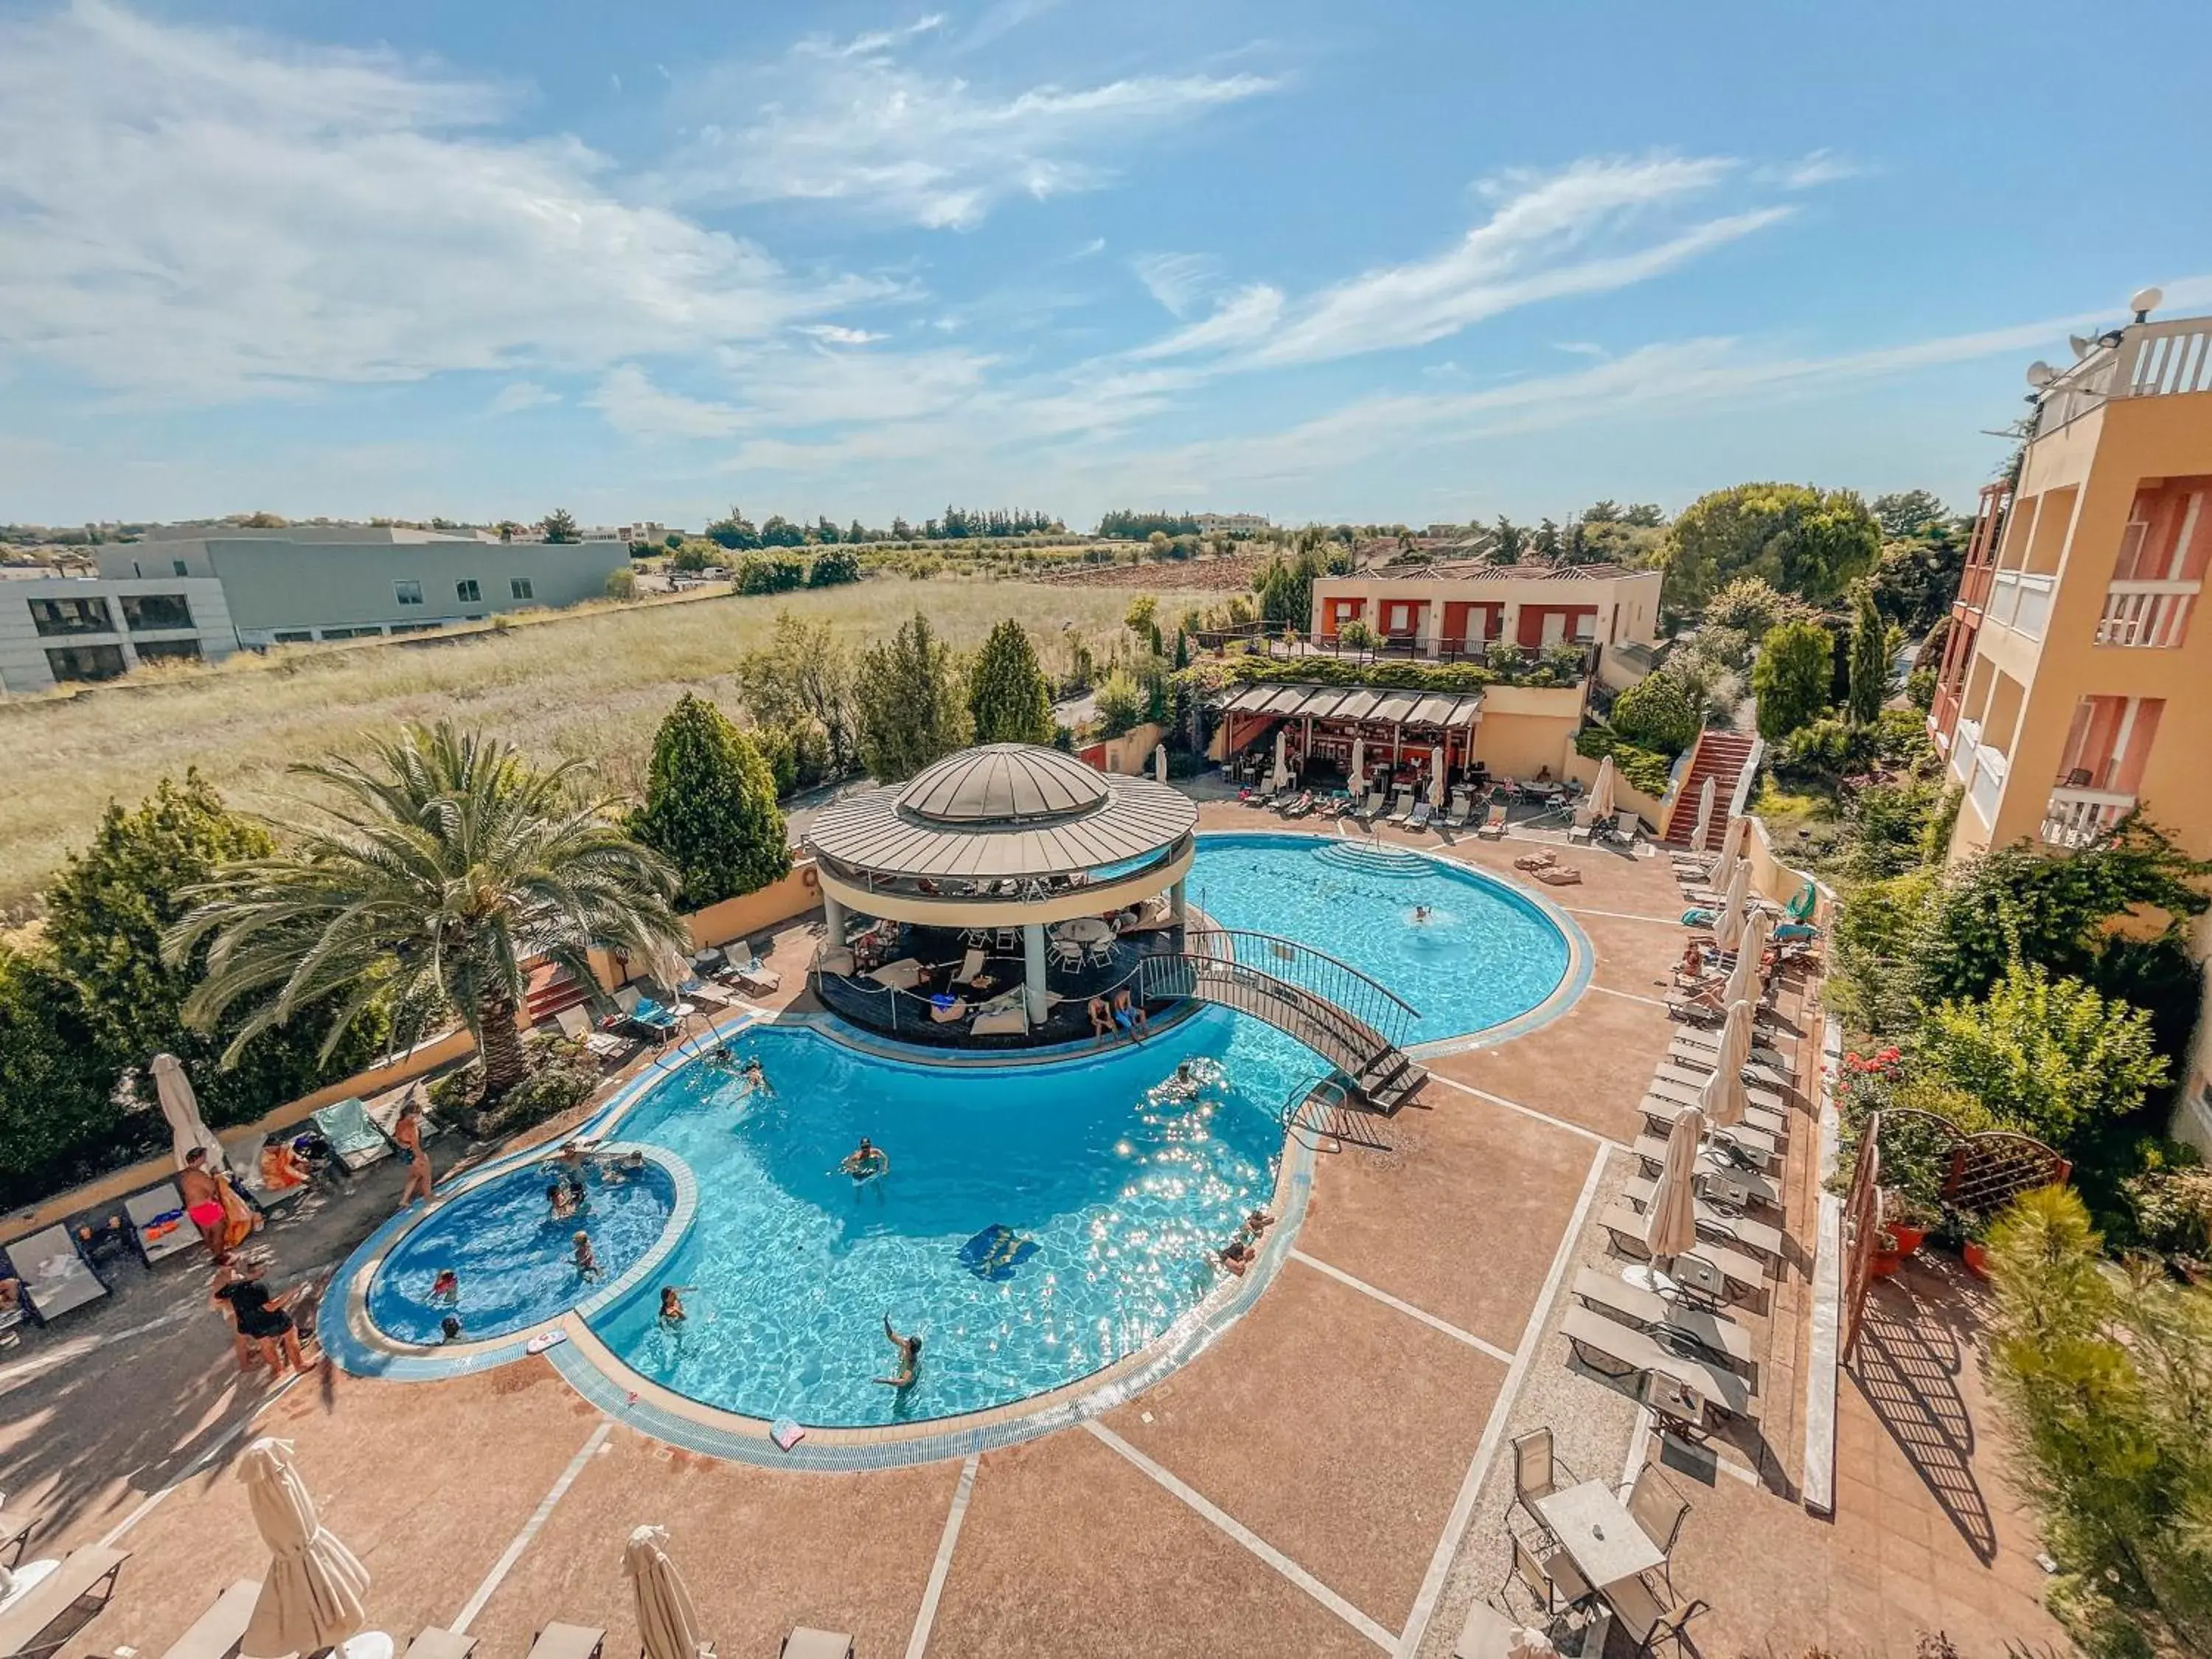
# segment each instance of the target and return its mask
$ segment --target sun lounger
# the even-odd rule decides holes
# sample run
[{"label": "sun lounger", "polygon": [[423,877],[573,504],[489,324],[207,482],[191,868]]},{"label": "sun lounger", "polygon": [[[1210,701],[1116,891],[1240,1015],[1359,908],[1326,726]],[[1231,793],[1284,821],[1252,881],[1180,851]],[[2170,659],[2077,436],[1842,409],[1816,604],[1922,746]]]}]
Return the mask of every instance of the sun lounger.
[{"label": "sun lounger", "polygon": [[775,994],[781,989],[781,973],[766,966],[756,952],[744,965],[732,968],[732,975],[741,990],[752,996],[763,996]]},{"label": "sun lounger", "polygon": [[1735,1417],[1756,1418],[1758,1409],[1751,1389],[1742,1377],[1666,1348],[1651,1335],[1584,1307],[1571,1307],[1562,1322],[1562,1329],[1583,1364],[1602,1374],[1620,1376],[1655,1372],[1686,1388],[1703,1404]]},{"label": "sun lounger", "polygon": [[[1755,1258],[1702,1237],[1692,1254],[1718,1270],[1728,1285],[1731,1298],[1739,1301],[1763,1296],[1769,1282],[1766,1266]],[[1599,1221],[1621,1253],[1637,1261],[1648,1260],[1649,1253],[1642,1242],[1644,1222],[1641,1214],[1624,1200],[1609,1206]]]},{"label": "sun lounger", "polygon": [[371,1166],[396,1152],[395,1145],[371,1118],[361,1099],[349,1097],[315,1110],[311,1115],[317,1132],[329,1143],[334,1160],[349,1175]]},{"label": "sun lounger", "polygon": [[4,1249],[14,1275],[23,1283],[22,1296],[31,1313],[43,1326],[55,1317],[107,1296],[109,1289],[80,1253],[73,1237],[64,1224],[58,1224],[9,1243]]},{"label": "sun lounger", "polygon": [[909,956],[884,964],[866,976],[875,981],[896,990],[912,990],[922,979],[924,971],[921,963]]},{"label": "sun lounger", "polygon": [[1478,832],[1480,838],[1501,839],[1504,836],[1507,821],[1507,806],[1503,802],[1493,802],[1489,807],[1486,817]]},{"label": "sun lounger", "polygon": [[537,1633],[529,1653],[529,1659],[600,1659],[606,1634],[603,1629],[551,1622]]},{"label": "sun lounger", "polygon": [[825,1632],[810,1627],[795,1627],[785,1638],[779,1650],[779,1659],[854,1659],[855,1650],[854,1638],[848,1634]]},{"label": "sun lounger", "polygon": [[622,1054],[629,1046],[623,1038],[614,1033],[594,1030],[588,1011],[580,1004],[557,1012],[553,1018],[556,1026],[565,1036],[585,1043],[589,1053],[602,1059],[610,1059]]},{"label": "sun lounger", "polygon": [[473,1634],[462,1635],[441,1627],[428,1626],[416,1636],[406,1650],[404,1659],[469,1659],[479,1639]]},{"label": "sun lounger", "polygon": [[[1647,1120],[1660,1126],[1662,1133],[1683,1109],[1702,1103],[1702,1090],[1693,1086],[1686,1087],[1670,1080],[1654,1079],[1640,1107]],[[1741,1124],[1715,1132],[1735,1136],[1741,1127],[1756,1130],[1778,1146],[1787,1139],[1791,1130],[1787,1113],[1747,1099]]]},{"label": "sun lounger", "polygon": [[1409,787],[1402,787],[1397,793],[1395,799],[1396,804],[1387,820],[1391,824],[1403,825],[1409,821],[1414,808],[1414,792]]},{"label": "sun lounger", "polygon": [[0,1615],[0,1659],[40,1659],[59,1650],[75,1633],[73,1630],[46,1640],[48,1632],[82,1602],[95,1598],[102,1607],[112,1594],[116,1578],[130,1552],[86,1546],[69,1554],[52,1571]]},{"label": "sun lounger", "polygon": [[[1744,1200],[1778,1209],[1783,1201],[1779,1189],[1756,1170],[1732,1158],[1723,1147],[1710,1144],[1701,1149],[1698,1162],[1699,1174],[1733,1184]],[[1649,1133],[1638,1138],[1633,1147],[1647,1174],[1656,1176],[1665,1162],[1668,1142],[1664,1137]]]},{"label": "sun lounger", "polygon": [[233,1583],[165,1653],[162,1659],[230,1659],[237,1653],[262,1590],[260,1581],[243,1579]]},{"label": "sun lounger", "polygon": [[[1695,1205],[1697,1222],[1700,1234],[1729,1247],[1741,1247],[1745,1252],[1771,1261],[1780,1261],[1784,1239],[1779,1228],[1725,1212],[1700,1196]],[[1640,1212],[1646,1209],[1656,1190],[1656,1181],[1638,1175],[1625,1183],[1624,1196],[1629,1205]]]},{"label": "sun lounger", "polygon": [[1554,863],[1539,867],[1531,872],[1536,880],[1548,885],[1579,884],[1583,880],[1580,870],[1576,866]]},{"label": "sun lounger", "polygon": [[970,1027],[971,1033],[976,1035],[1024,1035],[1029,1028],[1025,1009],[1018,1000],[1012,1006],[977,1013]]},{"label": "sun lounger", "polygon": [[1434,809],[1430,802],[1423,800],[1417,803],[1406,823],[1407,830],[1414,831],[1424,831],[1430,826]]},{"label": "sun lounger", "polygon": [[1619,1274],[1586,1267],[1578,1271],[1573,1285],[1573,1295],[1595,1310],[1641,1328],[1662,1340],[1670,1336],[1692,1343],[1733,1369],[1747,1371],[1755,1366],[1754,1346],[1750,1334],[1743,1326],[1717,1314],[1676,1302],[1626,1281]]},{"label": "sun lounger", "polygon": [[132,1241],[147,1267],[201,1244],[201,1236],[185,1217],[184,1201],[173,1180],[125,1198],[124,1209],[131,1228]]},{"label": "sun lounger", "polygon": [[[236,1184],[250,1202],[273,1218],[275,1212],[304,1197],[312,1189],[312,1181],[275,1188],[264,1184],[260,1174],[260,1160],[264,1141],[261,1133],[251,1132],[225,1145],[224,1153],[231,1169],[236,1172]],[[286,1133],[287,1140],[305,1131],[306,1125],[297,1125]]]},{"label": "sun lounger", "polygon": [[1447,827],[1456,828],[1464,827],[1475,811],[1470,793],[1466,789],[1455,789],[1450,793],[1449,809],[1444,814],[1442,821]]},{"label": "sun lounger", "polygon": [[[1753,1119],[1759,1114],[1752,1114],[1743,1123],[1708,1130],[1709,1136],[1725,1139],[1747,1155],[1759,1168],[1770,1169],[1783,1155],[1786,1138]],[[1648,1093],[1638,1108],[1653,1135],[1663,1138],[1676,1117],[1697,1101]]]},{"label": "sun lounger", "polygon": [[[1772,1091],[1790,1087],[1794,1080],[1785,1064],[1776,1052],[1754,1046],[1742,1074],[1748,1081]],[[1717,1046],[1693,1039],[1709,1035],[1689,1027],[1670,1043],[1667,1058],[1688,1068],[1710,1073],[1717,1058]]]},{"label": "sun lounger", "polygon": [[[1656,1066],[1651,1089],[1672,1098],[1692,1100],[1699,1097],[1713,1071],[1711,1054],[1692,1061],[1670,1054]],[[1787,1133],[1790,1107],[1779,1079],[1759,1078],[1755,1073],[1763,1068],[1753,1067],[1753,1078],[1746,1084],[1746,1099],[1750,1105],[1771,1115],[1781,1124],[1781,1132]]]}]

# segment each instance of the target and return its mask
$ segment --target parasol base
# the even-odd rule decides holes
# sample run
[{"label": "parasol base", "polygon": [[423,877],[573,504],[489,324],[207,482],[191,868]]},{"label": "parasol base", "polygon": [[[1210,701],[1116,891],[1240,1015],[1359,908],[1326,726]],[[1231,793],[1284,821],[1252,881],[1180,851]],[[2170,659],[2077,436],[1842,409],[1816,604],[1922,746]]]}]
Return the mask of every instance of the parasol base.
[{"label": "parasol base", "polygon": [[1674,1279],[1650,1263],[1639,1263],[1624,1269],[1621,1276],[1626,1283],[1656,1295],[1672,1297],[1680,1289]]}]

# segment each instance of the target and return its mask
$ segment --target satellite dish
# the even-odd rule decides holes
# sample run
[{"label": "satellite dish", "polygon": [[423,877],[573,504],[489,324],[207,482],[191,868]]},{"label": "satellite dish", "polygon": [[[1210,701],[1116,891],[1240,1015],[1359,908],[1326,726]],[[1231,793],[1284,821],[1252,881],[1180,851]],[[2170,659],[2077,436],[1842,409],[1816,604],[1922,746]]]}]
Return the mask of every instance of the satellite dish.
[{"label": "satellite dish", "polygon": [[2130,297],[2129,307],[2136,314],[2135,320],[2140,322],[2148,320],[2148,314],[2162,302],[2163,297],[2162,289],[2151,285],[2137,290]]},{"label": "satellite dish", "polygon": [[2055,372],[2047,362],[2039,360],[2029,366],[2026,372],[2027,381],[2033,387],[2039,389],[2047,385],[2055,378]]},{"label": "satellite dish", "polygon": [[2069,344],[2077,360],[2085,357],[2093,348],[2094,343],[2090,338],[2078,335],[2069,335]]}]

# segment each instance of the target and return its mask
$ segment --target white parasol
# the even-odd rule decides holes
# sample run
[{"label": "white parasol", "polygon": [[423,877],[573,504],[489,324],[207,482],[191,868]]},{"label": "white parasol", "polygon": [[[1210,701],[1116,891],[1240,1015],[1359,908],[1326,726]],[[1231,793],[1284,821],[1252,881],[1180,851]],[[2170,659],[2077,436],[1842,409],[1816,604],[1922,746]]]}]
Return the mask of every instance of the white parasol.
[{"label": "white parasol", "polygon": [[258,1659],[317,1653],[346,1643],[348,1659],[391,1658],[391,1639],[378,1633],[349,1643],[368,1623],[364,1599],[371,1579],[352,1551],[321,1526],[314,1504],[294,1463],[292,1443],[265,1437],[255,1440],[240,1457],[239,1474],[247,1488],[253,1522],[273,1558],[239,1651]]},{"label": "white parasol", "polygon": [[154,1056],[150,1067],[155,1081],[160,1108],[172,1131],[174,1161],[180,1170],[195,1146],[206,1149],[211,1170],[219,1170],[228,1168],[221,1141],[202,1119],[192,1085],[181,1062],[173,1055],[165,1053]]},{"label": "white parasol", "polygon": [[1700,1102],[1711,1127],[1729,1128],[1742,1122],[1747,1097],[1741,1078],[1741,1060],[1728,1064],[1731,1049],[1740,1046],[1740,1053],[1747,1057],[1752,1024],[1752,1005],[1739,1001],[1728,1004],[1728,1015],[1718,1038],[1715,1069],[1702,1089]]},{"label": "white parasol", "polygon": [[1602,759],[1589,792],[1575,814],[1578,826],[1588,827],[1600,818],[1610,816],[1615,810],[1614,799],[1618,769],[1612,756],[1607,754]]},{"label": "white parasol", "polygon": [[1747,818],[1740,815],[1730,818],[1725,830],[1722,846],[1714,868],[1716,879],[1723,878],[1733,863],[1743,855],[1745,841],[1747,832]]},{"label": "white parasol", "polygon": [[1155,746],[1153,759],[1156,781],[1163,784],[1168,782],[1168,757],[1164,743],[1158,743]]},{"label": "white parasol", "polygon": [[1355,737],[1352,750],[1351,769],[1348,781],[1355,803],[1364,800],[1367,787],[1365,774],[1365,748],[1364,737]]},{"label": "white parasol", "polygon": [[624,1548],[624,1572],[632,1583],[636,1619],[644,1659],[712,1659],[713,1644],[701,1636],[699,1617],[688,1588],[664,1547],[668,1534],[664,1528],[642,1524],[633,1530]]},{"label": "white parasol", "polygon": [[1745,902],[1748,894],[1750,872],[1747,861],[1739,863],[1730,878],[1723,896],[1715,927],[1715,938],[1717,947],[1723,952],[1737,951],[1742,936]]},{"label": "white parasol", "polygon": [[1430,798],[1432,807],[1441,811],[1446,804],[1446,774],[1444,749],[1441,746],[1432,748]]},{"label": "white parasol", "polygon": [[1694,1104],[1678,1113],[1671,1125],[1662,1168],[1644,1216],[1643,1240],[1652,1258],[1650,1265],[1629,1269],[1626,1277],[1654,1291],[1664,1288],[1661,1283],[1673,1259],[1691,1250],[1696,1243],[1696,1180],[1698,1159],[1708,1121],[1705,1111]]},{"label": "white parasol", "polygon": [[1706,847],[1714,802],[1715,780],[1709,775],[1704,781],[1700,788],[1691,846],[1695,852],[1703,854]]},{"label": "white parasol", "polygon": [[1286,727],[1279,726],[1275,735],[1273,770],[1270,787],[1271,791],[1279,791],[1288,787],[1290,778],[1286,758]]}]

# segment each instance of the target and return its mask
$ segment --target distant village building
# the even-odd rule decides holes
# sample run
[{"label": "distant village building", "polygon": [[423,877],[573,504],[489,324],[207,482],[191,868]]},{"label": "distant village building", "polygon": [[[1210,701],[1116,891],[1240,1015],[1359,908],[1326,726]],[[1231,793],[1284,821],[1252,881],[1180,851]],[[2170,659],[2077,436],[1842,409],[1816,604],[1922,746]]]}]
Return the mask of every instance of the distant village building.
[{"label": "distant village building", "polygon": [[1273,528],[1270,521],[1264,514],[1202,514],[1192,515],[1201,534],[1255,534]]}]

